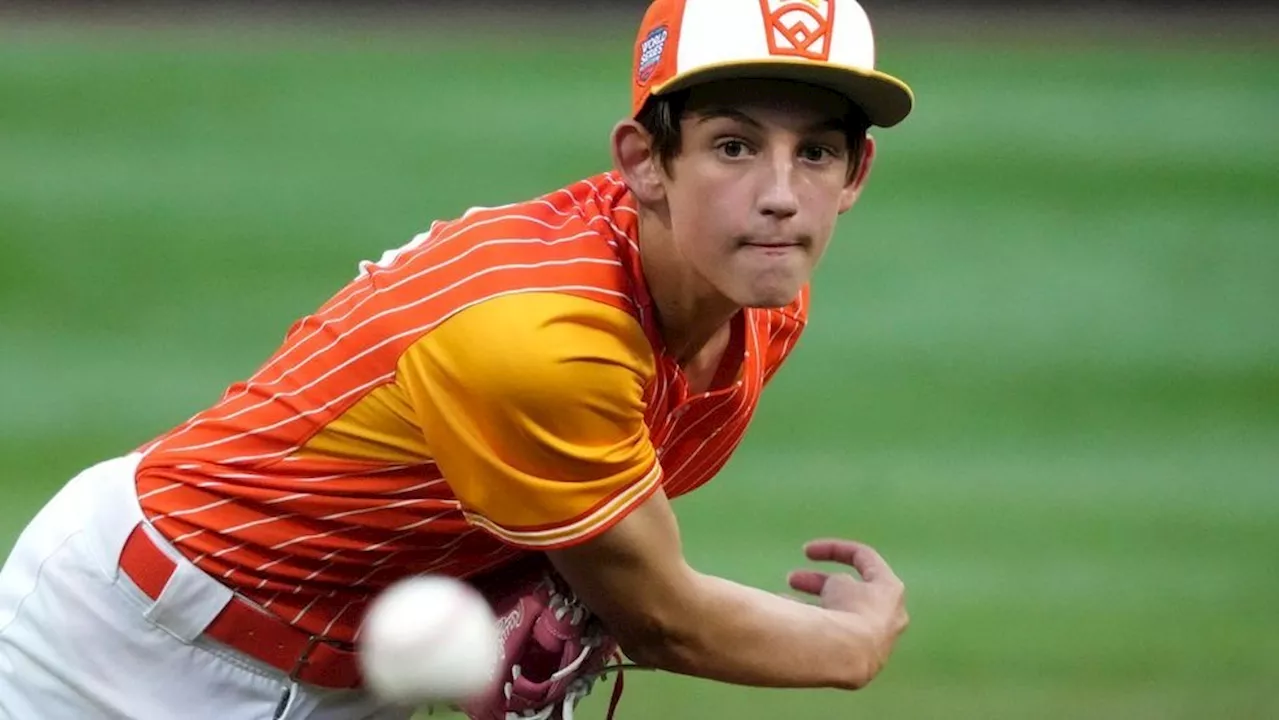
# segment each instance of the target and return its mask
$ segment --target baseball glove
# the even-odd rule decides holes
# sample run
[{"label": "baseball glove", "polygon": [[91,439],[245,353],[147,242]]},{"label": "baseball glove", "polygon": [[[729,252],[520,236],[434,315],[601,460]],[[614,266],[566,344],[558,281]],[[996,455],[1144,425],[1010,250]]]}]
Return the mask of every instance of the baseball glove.
[{"label": "baseball glove", "polygon": [[572,720],[576,705],[591,692],[596,682],[607,672],[618,672],[608,713],[611,719],[622,694],[621,664],[608,665],[622,657],[617,644],[542,556],[531,556],[471,582],[488,599],[496,614],[502,648],[495,684],[491,691],[459,708],[473,720]]}]

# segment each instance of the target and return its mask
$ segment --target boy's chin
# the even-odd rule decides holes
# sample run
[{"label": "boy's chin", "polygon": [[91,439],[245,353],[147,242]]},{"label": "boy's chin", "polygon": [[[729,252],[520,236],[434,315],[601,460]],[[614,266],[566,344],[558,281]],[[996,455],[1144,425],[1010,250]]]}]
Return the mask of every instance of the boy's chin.
[{"label": "boy's chin", "polygon": [[780,308],[795,302],[803,283],[787,283],[753,288],[748,292],[744,293],[738,304],[743,307],[747,307],[763,309]]}]

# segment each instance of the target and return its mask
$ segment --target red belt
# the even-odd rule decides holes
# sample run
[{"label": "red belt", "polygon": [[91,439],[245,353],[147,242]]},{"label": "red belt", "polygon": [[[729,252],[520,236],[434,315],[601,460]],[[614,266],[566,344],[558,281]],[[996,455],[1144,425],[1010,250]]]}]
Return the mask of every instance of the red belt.
[{"label": "red belt", "polygon": [[[292,679],[304,683],[332,689],[355,689],[362,685],[355,652],[306,633],[255,607],[239,597],[234,597],[203,632],[206,636],[284,672]],[[175,571],[177,566],[139,525],[133,531],[125,543],[120,560],[120,567],[143,592],[154,601],[158,598]]]}]

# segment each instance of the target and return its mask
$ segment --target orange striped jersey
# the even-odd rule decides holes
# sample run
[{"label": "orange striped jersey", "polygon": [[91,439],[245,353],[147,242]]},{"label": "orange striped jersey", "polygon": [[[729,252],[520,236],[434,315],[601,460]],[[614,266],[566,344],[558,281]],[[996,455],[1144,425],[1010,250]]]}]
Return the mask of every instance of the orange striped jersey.
[{"label": "orange striped jersey", "polygon": [[742,438],[764,386],[791,350],[805,325],[808,288],[786,309],[743,311],[736,316],[720,372],[708,393],[691,394],[679,364],[664,350],[640,265],[635,200],[612,172],[520,204],[471,210],[453,221],[437,223],[403,247],[385,254],[315,312],[292,325],[278,351],[246,381],[232,385],[218,403],[144,447],[136,485],[145,516],[185,557],[247,598],[308,633],[351,642],[368,601],[387,584],[410,573],[441,573],[464,578],[496,567],[527,550],[547,550],[582,542],[609,528],[661,487],[673,498],[694,489],[718,473]]}]

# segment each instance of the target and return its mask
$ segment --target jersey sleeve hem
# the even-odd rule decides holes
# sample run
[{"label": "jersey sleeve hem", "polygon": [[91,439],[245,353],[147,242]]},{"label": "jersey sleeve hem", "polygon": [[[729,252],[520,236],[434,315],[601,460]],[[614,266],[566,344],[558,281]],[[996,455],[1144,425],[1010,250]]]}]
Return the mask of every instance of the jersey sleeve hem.
[{"label": "jersey sleeve hem", "polygon": [[639,480],[625,488],[588,513],[565,524],[532,528],[520,528],[504,527],[479,514],[463,510],[467,522],[487,532],[506,544],[520,549],[544,552],[568,547],[586,542],[611,528],[651,497],[661,484],[662,472],[660,463],[655,461],[652,468]]}]

